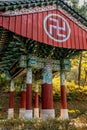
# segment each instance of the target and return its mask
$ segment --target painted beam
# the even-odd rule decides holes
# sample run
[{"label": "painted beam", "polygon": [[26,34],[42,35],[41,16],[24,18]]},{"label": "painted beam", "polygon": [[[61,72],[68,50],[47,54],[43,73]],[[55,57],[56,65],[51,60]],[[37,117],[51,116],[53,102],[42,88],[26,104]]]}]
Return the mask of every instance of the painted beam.
[{"label": "painted beam", "polygon": [[[50,59],[49,61],[49,59],[34,57],[36,56],[29,55],[28,62],[28,66],[35,68],[43,68],[45,63],[49,62],[51,64],[52,68],[52,70],[56,71],[60,71],[60,60],[54,60]],[[65,59],[63,65],[64,63],[64,70],[66,71],[70,71],[71,65],[70,64],[70,60],[69,59]]]}]

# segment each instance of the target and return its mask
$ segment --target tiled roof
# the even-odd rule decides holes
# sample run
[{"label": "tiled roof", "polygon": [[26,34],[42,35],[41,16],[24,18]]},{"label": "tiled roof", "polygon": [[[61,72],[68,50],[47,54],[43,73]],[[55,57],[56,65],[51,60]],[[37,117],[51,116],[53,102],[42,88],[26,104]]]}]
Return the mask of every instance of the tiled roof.
[{"label": "tiled roof", "polygon": [[57,4],[55,5],[60,6],[68,12],[82,23],[86,26],[87,26],[87,19],[82,16],[77,12],[73,9],[66,3],[62,0],[0,0],[0,11],[12,10],[26,8],[39,6],[43,6]]}]

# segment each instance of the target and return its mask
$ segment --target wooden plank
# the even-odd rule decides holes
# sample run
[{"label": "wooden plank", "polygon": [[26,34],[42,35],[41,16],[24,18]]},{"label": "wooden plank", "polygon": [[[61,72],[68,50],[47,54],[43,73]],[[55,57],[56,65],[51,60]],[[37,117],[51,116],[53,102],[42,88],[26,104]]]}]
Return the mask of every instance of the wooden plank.
[{"label": "wooden plank", "polygon": [[75,36],[75,49],[79,49],[79,42],[78,31],[79,33],[78,28],[76,24],[74,24],[74,28],[75,32],[74,30]]},{"label": "wooden plank", "polygon": [[37,22],[38,26],[38,41],[41,42],[43,41],[43,31],[41,30],[45,30],[43,28],[43,13],[41,12],[42,13],[38,13],[38,24]]},{"label": "wooden plank", "polygon": [[75,49],[75,34],[74,30],[75,32],[74,28],[74,24],[71,20],[70,24],[71,32],[70,40],[71,38],[71,48]]},{"label": "wooden plank", "polygon": [[23,15],[20,17],[22,17],[21,21],[22,19],[21,24],[21,35],[26,37],[27,31],[27,22],[28,16],[27,15]]},{"label": "wooden plank", "polygon": [[79,43],[80,49],[84,49],[83,38],[83,33],[81,28],[79,26]]},{"label": "wooden plank", "polygon": [[11,17],[10,16],[9,28],[10,31],[15,32],[15,20],[16,20],[15,16]]},{"label": "wooden plank", "polygon": [[21,16],[16,16],[16,20],[15,31],[17,34],[21,34],[21,28],[22,16],[20,15]]},{"label": "wooden plank", "polygon": [[2,26],[3,21],[3,17],[1,15],[0,17],[0,26]]},{"label": "wooden plank", "polygon": [[[70,31],[70,37],[68,38],[66,42],[67,42],[67,44],[66,48],[72,48],[71,43],[71,39],[72,31],[71,33]],[[70,29],[71,32],[71,30],[70,22],[71,23],[70,19],[66,18],[67,23],[69,24]],[[69,32],[68,33],[69,30],[67,29],[67,35]]]},{"label": "wooden plank", "polygon": [[32,20],[33,25],[32,29],[33,33],[32,31],[33,35],[33,39],[37,41],[38,27],[37,29],[38,25],[38,20],[37,13],[33,14],[33,22]]},{"label": "wooden plank", "polygon": [[33,26],[32,21],[33,23],[33,18],[32,14],[28,14],[27,29],[27,37],[31,39],[32,39],[33,35],[32,26]]},{"label": "wooden plank", "polygon": [[[43,30],[42,29],[43,33],[43,43],[46,43],[47,45],[47,35],[45,31]],[[48,14],[48,12],[47,11],[43,13],[43,20]],[[46,26],[47,28],[47,25]],[[44,27],[43,26],[43,28],[44,28]]]},{"label": "wooden plank", "polygon": [[86,49],[87,51],[87,32],[83,30],[83,41],[84,49]]},{"label": "wooden plank", "polygon": [[9,17],[5,17],[4,15],[3,20],[3,27],[6,29],[10,28],[9,27]]}]

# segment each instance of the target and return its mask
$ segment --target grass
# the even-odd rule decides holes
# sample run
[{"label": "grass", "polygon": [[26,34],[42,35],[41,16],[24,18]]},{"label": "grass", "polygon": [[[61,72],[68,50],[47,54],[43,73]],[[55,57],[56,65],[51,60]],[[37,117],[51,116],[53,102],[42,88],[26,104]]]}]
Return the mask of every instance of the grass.
[{"label": "grass", "polygon": [[[87,130],[87,128],[86,123],[83,122],[85,122],[87,118],[81,122],[81,121],[83,117],[80,117],[78,120],[78,118],[74,120],[64,120],[64,121],[57,119],[59,118],[44,120],[39,119],[37,120],[33,120],[35,119],[31,120],[25,121],[17,119],[15,120],[9,120],[1,122],[0,123],[0,130]],[[79,126],[78,124],[79,122]],[[83,124],[85,125],[82,125]]]}]

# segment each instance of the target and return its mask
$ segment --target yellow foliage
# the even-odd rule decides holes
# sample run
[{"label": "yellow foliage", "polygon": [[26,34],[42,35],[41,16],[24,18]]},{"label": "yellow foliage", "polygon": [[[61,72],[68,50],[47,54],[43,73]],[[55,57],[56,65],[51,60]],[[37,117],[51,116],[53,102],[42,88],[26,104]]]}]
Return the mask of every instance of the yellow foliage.
[{"label": "yellow foliage", "polygon": [[[73,80],[70,82],[66,81],[67,94],[68,93],[72,91],[79,92],[83,92],[87,93],[87,86],[83,86],[85,87],[81,86],[80,85],[80,90],[79,87],[76,83],[75,85],[75,81]],[[58,93],[56,94],[60,93],[60,77],[55,77],[57,78],[54,78],[52,82],[53,84],[53,94]]]},{"label": "yellow foliage", "polygon": [[80,111],[76,109],[77,110],[68,110],[69,113],[80,113]]},{"label": "yellow foliage", "polygon": [[71,88],[72,90],[72,88],[77,89],[78,87],[78,85],[76,85],[74,80],[70,81],[72,82],[66,82],[66,84],[67,88]]},{"label": "yellow foliage", "polygon": [[54,77],[52,83],[55,85],[60,85],[60,77],[56,77],[55,79]]},{"label": "yellow foliage", "polygon": [[84,91],[87,91],[87,86],[85,86],[84,89]]},{"label": "yellow foliage", "polygon": [[54,94],[60,91],[60,77],[53,78],[53,82],[52,80],[53,86],[53,94]]}]

